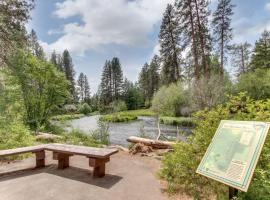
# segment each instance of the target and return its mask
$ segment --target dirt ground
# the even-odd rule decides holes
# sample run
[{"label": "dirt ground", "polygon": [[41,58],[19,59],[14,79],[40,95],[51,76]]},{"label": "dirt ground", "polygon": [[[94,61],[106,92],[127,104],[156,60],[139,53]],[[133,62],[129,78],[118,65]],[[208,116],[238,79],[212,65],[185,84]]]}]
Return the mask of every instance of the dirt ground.
[{"label": "dirt ground", "polygon": [[13,162],[9,164],[5,163],[0,164],[0,200],[89,200],[164,200],[169,200],[173,199],[190,200],[187,196],[180,196],[170,197],[164,192],[164,183],[157,179],[156,174],[160,166],[160,161],[153,158],[137,156],[132,156],[125,152],[121,152],[111,157],[111,161],[106,165],[106,175],[104,178],[94,179],[91,177],[92,169],[88,166],[88,162],[87,158],[80,156],[75,156],[71,157],[70,167],[64,170],[58,170],[56,162],[52,160],[51,152],[46,152],[46,167],[42,169],[32,169],[35,165],[35,158],[33,157],[19,161]]}]

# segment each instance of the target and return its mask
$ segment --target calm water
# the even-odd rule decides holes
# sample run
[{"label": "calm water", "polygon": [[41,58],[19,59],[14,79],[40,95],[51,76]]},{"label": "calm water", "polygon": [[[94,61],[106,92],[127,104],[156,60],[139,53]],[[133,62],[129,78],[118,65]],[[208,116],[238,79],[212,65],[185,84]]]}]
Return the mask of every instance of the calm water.
[{"label": "calm water", "polygon": [[[154,117],[139,117],[137,121],[134,121],[126,123],[109,123],[110,144],[114,144],[128,147],[128,142],[125,140],[131,136],[142,136],[142,133],[144,133],[143,135],[149,138],[155,139],[158,136],[157,121]],[[87,133],[94,130],[98,128],[97,122],[99,118],[98,114],[97,116],[91,116],[73,120],[67,122],[67,130],[73,128],[81,130]],[[167,139],[175,139],[177,134],[176,128],[175,126],[161,125],[160,124],[161,131],[166,138]],[[188,129],[182,129],[179,131],[189,134],[192,132]],[[185,140],[186,136],[177,136],[181,140]],[[164,138],[159,138],[162,139]]]}]

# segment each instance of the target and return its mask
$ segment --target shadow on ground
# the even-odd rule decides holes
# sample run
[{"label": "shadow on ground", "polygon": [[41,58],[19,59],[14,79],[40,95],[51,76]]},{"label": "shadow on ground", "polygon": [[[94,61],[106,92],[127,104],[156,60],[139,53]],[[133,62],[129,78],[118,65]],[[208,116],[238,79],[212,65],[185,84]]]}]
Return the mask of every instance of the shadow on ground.
[{"label": "shadow on ground", "polygon": [[35,175],[43,173],[45,173],[76,181],[92,185],[106,189],[109,189],[120,181],[123,177],[118,176],[116,175],[106,174],[106,176],[102,178],[92,178],[92,174],[90,170],[78,168],[76,167],[70,167],[66,169],[62,170],[57,169],[57,165],[53,164],[50,165],[45,167],[46,168],[38,169],[33,168],[27,169],[19,170],[6,173],[0,173],[0,182],[2,182],[18,178],[22,178],[22,177]]}]

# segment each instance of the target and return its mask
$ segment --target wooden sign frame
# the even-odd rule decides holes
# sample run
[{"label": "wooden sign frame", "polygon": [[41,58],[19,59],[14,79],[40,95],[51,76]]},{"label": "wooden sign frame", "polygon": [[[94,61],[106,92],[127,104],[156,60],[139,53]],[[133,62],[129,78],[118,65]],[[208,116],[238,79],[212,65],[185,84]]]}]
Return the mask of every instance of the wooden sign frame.
[{"label": "wooden sign frame", "polygon": [[196,172],[202,175],[215,180],[242,191],[247,192],[249,186],[256,166],[265,141],[269,130],[270,124],[265,122],[247,121],[242,121],[222,120],[198,168]]}]

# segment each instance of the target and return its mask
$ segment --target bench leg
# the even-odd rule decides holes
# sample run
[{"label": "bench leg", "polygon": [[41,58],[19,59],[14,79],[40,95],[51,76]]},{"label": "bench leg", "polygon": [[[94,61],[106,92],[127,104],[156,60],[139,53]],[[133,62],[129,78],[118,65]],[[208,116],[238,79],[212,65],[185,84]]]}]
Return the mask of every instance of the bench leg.
[{"label": "bench leg", "polygon": [[58,165],[58,169],[64,169],[68,167],[69,167],[69,157],[72,155],[60,153],[57,153]]},{"label": "bench leg", "polygon": [[41,151],[35,152],[36,158],[36,168],[40,168],[45,167],[45,151],[43,150]]},{"label": "bench leg", "polygon": [[94,158],[89,158],[89,166],[93,167],[93,176],[94,178],[98,178],[98,177],[100,178],[105,176],[105,166],[106,162],[109,162],[109,158],[102,159]]}]

